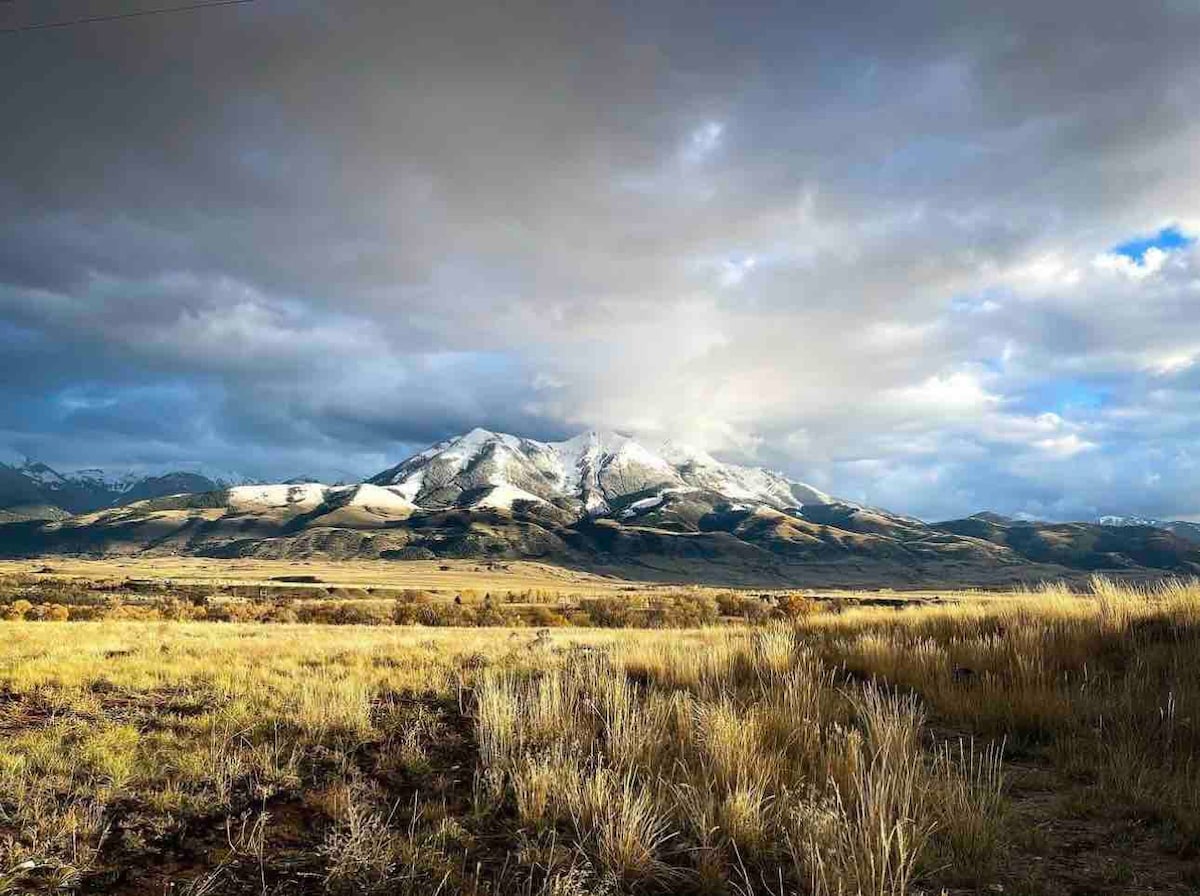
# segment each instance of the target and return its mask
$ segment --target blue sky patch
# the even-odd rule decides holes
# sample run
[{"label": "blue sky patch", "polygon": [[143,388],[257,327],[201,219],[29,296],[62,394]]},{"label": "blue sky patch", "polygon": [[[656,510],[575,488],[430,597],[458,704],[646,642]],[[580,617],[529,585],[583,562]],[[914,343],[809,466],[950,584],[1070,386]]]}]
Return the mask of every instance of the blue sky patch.
[{"label": "blue sky patch", "polygon": [[1151,248],[1156,248],[1166,251],[1188,247],[1195,242],[1195,238],[1187,235],[1175,225],[1161,229],[1156,235],[1133,239],[1115,246],[1112,251],[1116,254],[1123,255],[1135,261],[1141,261],[1146,251]]},{"label": "blue sky patch", "polygon": [[1053,412],[1065,417],[1073,412],[1098,410],[1106,405],[1111,397],[1109,389],[1097,383],[1076,379],[1061,379],[1046,381],[1032,386],[1020,396],[1020,405],[1030,413]]},{"label": "blue sky patch", "polygon": [[956,295],[950,299],[950,311],[967,314],[972,313],[988,313],[999,309],[1002,301],[1009,296],[1004,289],[994,288],[989,288],[976,293]]}]

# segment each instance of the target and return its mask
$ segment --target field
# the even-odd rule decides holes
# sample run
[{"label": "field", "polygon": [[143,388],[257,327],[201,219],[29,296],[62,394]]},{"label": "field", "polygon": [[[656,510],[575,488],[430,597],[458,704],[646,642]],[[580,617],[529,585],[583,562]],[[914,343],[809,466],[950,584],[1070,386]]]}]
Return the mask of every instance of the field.
[{"label": "field", "polygon": [[314,560],[278,561],[252,559],[215,560],[180,556],[167,558],[139,557],[104,559],[53,558],[47,562],[0,560],[0,578],[49,570],[55,578],[79,580],[128,579],[171,582],[182,585],[243,585],[284,586],[291,580],[304,577],[315,581],[307,583],[346,588],[371,588],[387,592],[413,588],[454,592],[469,589],[481,591],[532,590],[558,594],[581,590],[597,594],[615,592],[628,587],[645,587],[631,582],[531,561],[416,560],[407,562],[359,560],[344,562]]},{"label": "field", "polygon": [[305,561],[217,560],[173,557],[110,559],[55,558],[51,563],[35,561],[0,561],[0,617],[10,619],[65,620],[291,622],[376,625],[417,623],[428,626],[643,627],[693,627],[714,624],[725,618],[757,623],[773,618],[789,619],[822,606],[833,609],[870,603],[885,605],[984,599],[984,592],[860,592],[843,590],[735,589],[698,585],[650,584],[523,561]]},{"label": "field", "polygon": [[[754,624],[721,608],[717,623],[699,628],[516,628],[270,624],[129,618],[67,623],[28,613],[0,625],[0,892],[163,894],[455,893],[575,896],[626,893],[740,894],[1185,893],[1200,891],[1200,587],[1186,582],[1139,589],[1097,580],[1087,595],[1050,587],[1031,592],[881,605],[777,594]],[[96,567],[39,573],[28,565],[5,570],[23,593],[104,579]],[[562,582],[553,600],[595,585],[594,599],[645,598],[602,580]],[[245,585],[308,571],[290,567],[227,576]]]}]

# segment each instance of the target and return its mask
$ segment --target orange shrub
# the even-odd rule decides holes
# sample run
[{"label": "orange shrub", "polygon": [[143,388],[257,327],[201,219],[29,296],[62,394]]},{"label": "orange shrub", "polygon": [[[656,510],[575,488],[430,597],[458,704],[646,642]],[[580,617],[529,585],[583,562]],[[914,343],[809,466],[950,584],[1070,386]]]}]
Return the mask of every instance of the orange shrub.
[{"label": "orange shrub", "polygon": [[783,617],[789,619],[795,619],[814,614],[820,612],[820,604],[801,594],[789,593],[780,596],[777,601],[776,610]]}]

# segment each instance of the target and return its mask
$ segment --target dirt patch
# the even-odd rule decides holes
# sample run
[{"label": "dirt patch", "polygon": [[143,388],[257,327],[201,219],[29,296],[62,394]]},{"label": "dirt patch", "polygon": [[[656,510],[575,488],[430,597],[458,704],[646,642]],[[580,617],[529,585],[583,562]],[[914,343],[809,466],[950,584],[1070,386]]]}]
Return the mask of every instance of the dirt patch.
[{"label": "dirt patch", "polygon": [[[993,891],[1040,896],[1131,896],[1145,894],[1194,894],[1200,891],[1200,863],[1170,848],[1160,823],[1130,814],[1127,807],[1114,803],[1090,785],[1066,778],[1047,761],[1035,759],[1008,763],[1011,847],[998,872]],[[948,894],[973,893],[979,890],[947,888]]]},{"label": "dirt patch", "polygon": [[[334,755],[319,746],[304,765],[303,779],[296,788],[264,800],[254,800],[250,781],[240,783],[232,805],[226,811],[202,817],[165,818],[132,800],[110,806],[110,828],[97,869],[79,892],[127,896],[163,896],[167,894],[297,894],[328,893],[323,845],[345,807],[339,808],[349,788],[370,789],[398,837],[413,828],[430,803],[438,805],[438,814],[462,824],[470,814],[473,778],[478,757],[472,721],[449,702],[385,693],[375,703],[373,714],[385,736]],[[466,848],[484,849],[488,839],[468,831]],[[133,701],[112,707],[121,711],[146,709]]]}]

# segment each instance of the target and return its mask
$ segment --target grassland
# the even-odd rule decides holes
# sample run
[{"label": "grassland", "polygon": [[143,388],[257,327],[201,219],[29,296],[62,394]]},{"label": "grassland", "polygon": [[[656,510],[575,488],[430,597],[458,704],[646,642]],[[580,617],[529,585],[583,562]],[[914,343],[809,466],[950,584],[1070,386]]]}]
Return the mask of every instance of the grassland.
[{"label": "grassland", "polygon": [[220,561],[192,558],[134,558],[115,560],[57,558],[51,563],[27,561],[0,562],[0,617],[11,620],[92,621],[96,620],[290,622],[378,625],[415,623],[430,626],[698,627],[733,618],[752,623],[791,618],[818,609],[861,605],[985,599],[983,592],[871,592],[775,589],[740,590],[699,585],[647,584],[527,562],[340,562]]},{"label": "grassland", "polygon": [[1099,893],[1196,892],[1200,887],[1200,587],[1185,582],[1138,590],[1098,580],[1089,595],[1059,589],[896,608],[813,602],[803,613],[692,629],[484,628],[121,621],[0,623],[0,892],[160,894],[455,893],[523,894],[708,893],[714,894]]},{"label": "grassland", "polygon": [[599,595],[648,586],[614,577],[603,576],[532,561],[415,560],[402,562],[374,560],[334,561],[312,560],[280,561],[252,559],[217,560],[189,557],[137,557],[94,559],[58,557],[47,560],[0,560],[0,579],[50,569],[52,577],[80,581],[135,579],[149,581],[167,581],[180,585],[280,587],[307,583],[287,581],[305,577],[314,581],[306,584],[390,592],[406,589],[420,589],[432,592],[487,591],[532,591],[558,595],[582,591]]},{"label": "grassland", "polygon": [[[27,575],[79,583],[132,581],[169,583],[177,586],[219,589],[251,586],[280,589],[292,587],[337,588],[394,596],[397,592],[415,589],[453,597],[457,592],[535,594],[545,598],[595,597],[673,592],[683,587],[712,595],[733,586],[705,584],[689,573],[685,563],[677,579],[653,582],[621,575],[620,569],[604,574],[528,560],[341,560],[307,559],[293,560],[221,559],[181,556],[160,557],[141,555],[124,557],[88,558],[63,555],[40,560],[0,560],[0,581]],[[987,590],[940,586],[885,588],[856,586],[808,588],[824,595],[858,600],[865,594],[902,594],[908,597],[980,596],[1013,587],[1010,581]],[[798,589],[776,584],[737,586],[736,590],[777,593]],[[1086,585],[1086,575],[1077,580]],[[1138,572],[1145,580],[1146,570]]]}]

